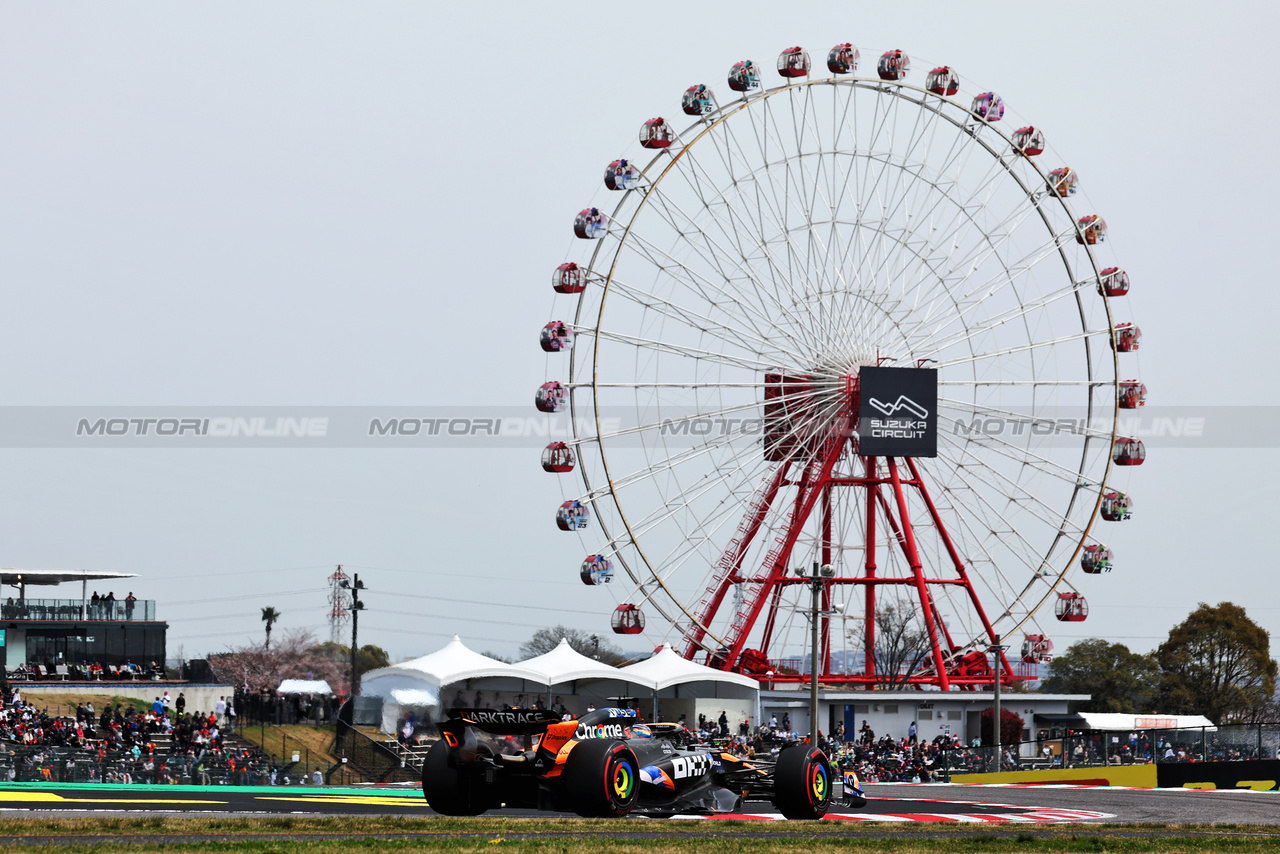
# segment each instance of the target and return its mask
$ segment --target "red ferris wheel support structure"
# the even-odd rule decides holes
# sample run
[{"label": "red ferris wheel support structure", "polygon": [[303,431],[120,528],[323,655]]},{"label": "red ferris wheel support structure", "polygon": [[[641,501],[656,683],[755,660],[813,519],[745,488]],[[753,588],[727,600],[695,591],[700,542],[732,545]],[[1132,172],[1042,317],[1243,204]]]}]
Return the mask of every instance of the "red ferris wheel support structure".
[{"label": "red ferris wheel support structure", "polygon": [[[963,651],[953,639],[935,604],[933,589],[949,585],[962,589],[987,638],[996,645],[997,637],[977,595],[969,571],[947,531],[915,458],[860,456],[855,426],[859,400],[857,375],[843,377],[835,406],[823,402],[825,382],[814,376],[765,375],[765,454],[775,465],[756,494],[698,604],[696,624],[686,634],[683,655],[691,660],[704,651],[707,665],[756,677],[777,682],[808,681],[808,675],[783,673],[769,655],[783,593],[790,585],[808,585],[811,580],[788,573],[793,550],[806,524],[817,514],[822,564],[832,563],[832,508],[835,490],[862,490],[865,558],[857,572],[824,580],[821,611],[830,612],[833,586],[861,588],[865,647],[863,673],[832,673],[830,616],[820,615],[820,681],[868,687],[883,685],[969,689],[990,687],[996,677],[984,650]],[[928,640],[928,660],[913,673],[879,673],[876,655],[876,589],[889,584],[910,587]],[[923,564],[908,504],[908,494],[916,494],[947,557],[946,566],[931,573]],[[784,486],[796,489],[780,533],[757,566],[745,564],[771,510],[779,503]],[[877,574],[878,515],[887,523],[890,546],[899,548],[910,573],[899,578]],[[718,645],[709,643],[707,627],[711,626],[734,584],[745,590]],[[1002,683],[1016,680],[1004,651],[1000,653]],[[758,649],[746,646],[762,614],[765,619]]]}]

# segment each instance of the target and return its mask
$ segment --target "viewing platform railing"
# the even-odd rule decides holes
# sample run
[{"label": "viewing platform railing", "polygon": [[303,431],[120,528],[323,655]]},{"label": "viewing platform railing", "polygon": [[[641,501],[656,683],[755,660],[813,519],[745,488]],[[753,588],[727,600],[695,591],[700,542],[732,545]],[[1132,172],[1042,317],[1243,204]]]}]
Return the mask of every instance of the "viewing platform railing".
[{"label": "viewing platform railing", "polygon": [[113,601],[83,602],[79,599],[9,599],[0,604],[0,617],[7,621],[123,621],[127,622],[156,621],[156,600],[135,600],[131,602],[119,598]]}]

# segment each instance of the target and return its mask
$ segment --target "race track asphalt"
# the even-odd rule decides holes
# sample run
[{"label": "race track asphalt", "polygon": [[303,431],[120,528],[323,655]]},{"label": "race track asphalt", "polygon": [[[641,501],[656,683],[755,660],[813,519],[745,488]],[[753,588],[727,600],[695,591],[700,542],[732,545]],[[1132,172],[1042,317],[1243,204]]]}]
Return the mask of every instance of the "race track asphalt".
[{"label": "race track asphalt", "polygon": [[[906,823],[1025,824],[1076,822],[1094,823],[1247,824],[1280,826],[1280,792],[1228,791],[1177,789],[1133,789],[1079,786],[1017,786],[922,784],[870,784],[865,787],[870,800],[865,809],[834,808],[827,820],[902,824]],[[183,787],[53,784],[0,785],[0,816],[47,815],[206,815],[212,813],[251,815],[353,815],[430,816],[419,789],[387,787],[351,788],[305,787]],[[768,803],[747,802],[741,814],[716,818],[780,818]],[[530,811],[504,810],[503,815],[547,815]]]}]

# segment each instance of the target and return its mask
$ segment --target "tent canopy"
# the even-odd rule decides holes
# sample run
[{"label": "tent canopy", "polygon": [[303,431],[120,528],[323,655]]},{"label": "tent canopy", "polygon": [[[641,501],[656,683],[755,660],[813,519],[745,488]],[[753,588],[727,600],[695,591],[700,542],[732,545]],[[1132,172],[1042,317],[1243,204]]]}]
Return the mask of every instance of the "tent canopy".
[{"label": "tent canopy", "polygon": [[387,675],[403,675],[423,679],[439,687],[463,680],[488,677],[509,677],[545,684],[545,679],[540,673],[520,665],[508,664],[470,650],[456,634],[445,647],[433,653],[402,663],[370,671],[363,676],[364,681]]},{"label": "tent canopy", "polygon": [[603,664],[574,650],[567,640],[562,638],[559,644],[551,651],[519,663],[519,666],[539,673],[544,684],[552,685],[587,679],[611,679],[637,683],[651,689],[653,684],[646,680],[639,680],[618,668]]},{"label": "tent canopy", "polygon": [[719,670],[686,660],[669,645],[663,645],[648,659],[620,668],[620,672],[639,683],[653,685],[656,691],[679,684],[698,682],[720,682],[755,690],[759,690],[759,684],[756,680],[744,675]]},{"label": "tent canopy", "polygon": [[281,682],[277,693],[286,694],[332,694],[331,688],[326,681],[320,680],[286,679]]},{"label": "tent canopy", "polygon": [[1085,720],[1088,729],[1099,730],[1121,730],[1203,728],[1215,730],[1215,726],[1208,718],[1198,715],[1103,713],[1082,712],[1078,714]]}]

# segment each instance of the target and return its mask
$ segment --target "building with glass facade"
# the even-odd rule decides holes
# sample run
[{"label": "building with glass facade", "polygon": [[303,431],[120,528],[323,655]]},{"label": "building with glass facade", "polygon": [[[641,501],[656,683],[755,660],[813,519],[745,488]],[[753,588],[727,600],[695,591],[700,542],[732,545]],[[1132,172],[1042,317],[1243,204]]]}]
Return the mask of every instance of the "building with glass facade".
[{"label": "building with glass facade", "polygon": [[[15,593],[0,600],[0,647],[5,667],[11,672],[22,665],[37,666],[45,673],[56,674],[60,668],[74,669],[96,664],[108,669],[130,663],[144,668],[151,662],[164,663],[167,624],[157,619],[155,601],[130,599],[128,591],[107,599],[107,591],[97,598],[88,595],[88,583],[136,577],[130,574],[77,570],[26,570],[0,569],[0,584],[16,588]],[[33,599],[26,596],[29,585],[57,585],[77,581],[81,582],[80,599]]]}]

